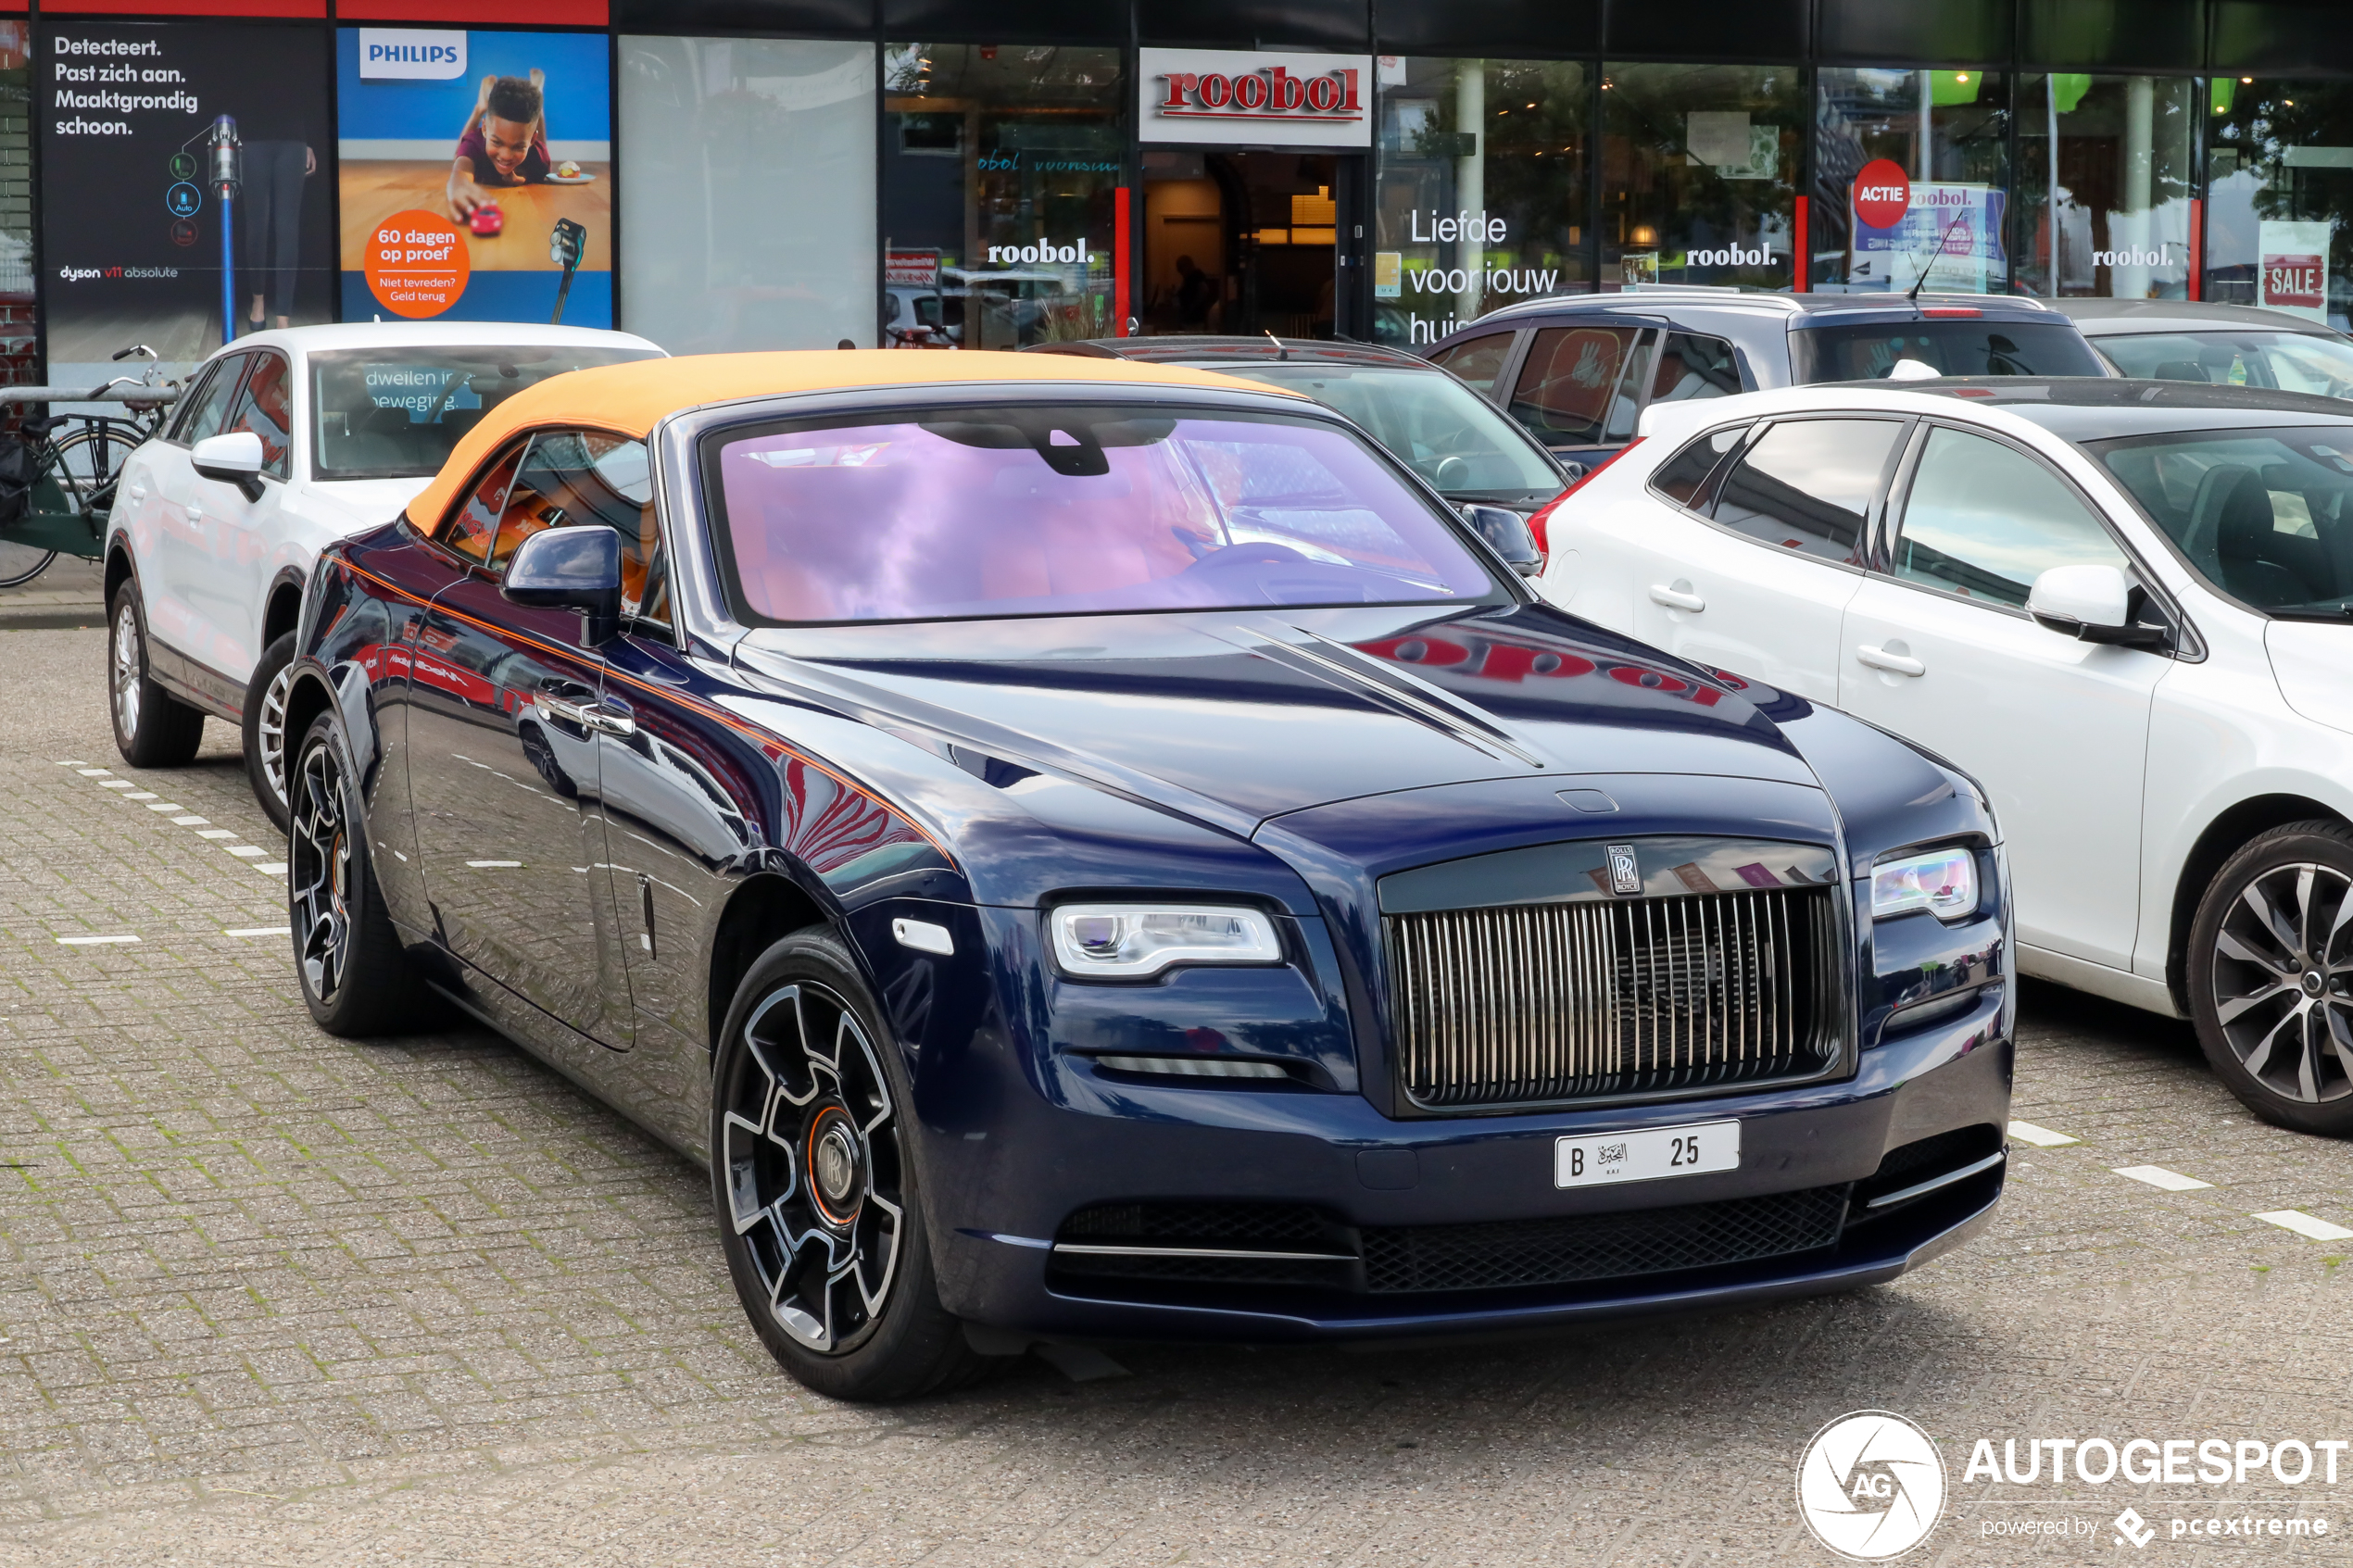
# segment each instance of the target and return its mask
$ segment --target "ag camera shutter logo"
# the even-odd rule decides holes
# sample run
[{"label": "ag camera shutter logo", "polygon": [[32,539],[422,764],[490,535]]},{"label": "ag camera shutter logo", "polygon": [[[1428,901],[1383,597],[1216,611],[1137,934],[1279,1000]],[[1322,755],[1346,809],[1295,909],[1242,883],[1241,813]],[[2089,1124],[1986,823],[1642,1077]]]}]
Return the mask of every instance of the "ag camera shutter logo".
[{"label": "ag camera shutter logo", "polygon": [[362,28],[359,30],[360,80],[450,80],[466,74],[469,34],[462,31],[396,30]]},{"label": "ag camera shutter logo", "polygon": [[1862,1410],[1835,1419],[1817,1432],[1802,1454],[1797,1474],[1797,1500],[1801,1517],[1813,1536],[1831,1551],[1856,1562],[1880,1562],[1900,1556],[1923,1541],[1934,1527],[1945,1501],[1946,1479],[1941,1457],[1928,1435],[1906,1418],[1886,1411]]}]

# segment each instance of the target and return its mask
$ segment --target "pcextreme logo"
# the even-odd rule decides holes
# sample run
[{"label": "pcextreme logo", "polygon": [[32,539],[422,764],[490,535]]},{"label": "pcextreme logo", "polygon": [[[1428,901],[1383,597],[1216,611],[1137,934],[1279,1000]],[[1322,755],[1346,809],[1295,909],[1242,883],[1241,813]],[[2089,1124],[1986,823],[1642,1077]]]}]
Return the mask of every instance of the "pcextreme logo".
[{"label": "pcextreme logo", "polygon": [[1835,1554],[1858,1562],[1881,1562],[1902,1555],[1925,1540],[1941,1516],[1946,1493],[1945,1469],[1933,1443],[1919,1426],[1903,1416],[1881,1411],[1860,1411],[1836,1418],[1816,1432],[1799,1460],[1796,1486],[1799,1514],[1816,1538]]}]

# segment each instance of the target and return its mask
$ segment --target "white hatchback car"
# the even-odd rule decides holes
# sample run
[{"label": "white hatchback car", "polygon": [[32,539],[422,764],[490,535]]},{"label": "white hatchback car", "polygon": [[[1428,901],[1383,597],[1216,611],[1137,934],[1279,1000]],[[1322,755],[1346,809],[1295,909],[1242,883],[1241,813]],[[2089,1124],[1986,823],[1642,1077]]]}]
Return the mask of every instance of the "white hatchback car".
[{"label": "white hatchback car", "polygon": [[2304,1131],[2353,1134],[2353,412],[2342,402],[2284,392],[2143,381],[2002,379],[1818,386],[1652,408],[1640,441],[1541,514],[1544,593],[1576,614],[1757,686],[1757,701],[1830,703],[1944,756],[1981,781],[2003,823],[2015,887],[2019,970],[2194,1022],[2222,1080],[2259,1115]]},{"label": "white hatchback car", "polygon": [[169,426],[126,459],[110,523],[104,578],[109,621],[108,697],[117,747],[133,767],[173,766],[194,756],[206,715],[240,724],[252,787],[274,822],[284,825],[283,687],[305,581],[324,545],[392,521],[438,470],[458,439],[505,396],[565,370],[661,355],[658,345],[630,334],[589,329],[498,322],[397,322],[296,328],[255,333],[222,348],[195,370]]}]

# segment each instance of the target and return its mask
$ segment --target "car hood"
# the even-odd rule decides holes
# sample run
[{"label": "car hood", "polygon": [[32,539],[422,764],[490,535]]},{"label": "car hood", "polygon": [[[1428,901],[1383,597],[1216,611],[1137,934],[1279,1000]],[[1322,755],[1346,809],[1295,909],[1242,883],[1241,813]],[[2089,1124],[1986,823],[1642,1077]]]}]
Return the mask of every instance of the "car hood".
[{"label": "car hood", "polygon": [[312,480],[302,487],[306,511],[321,518],[340,514],[349,517],[352,531],[392,522],[432,481],[432,474],[413,477],[325,481]]},{"label": "car hood", "polygon": [[1723,682],[1541,604],[1470,612],[1379,608],[1204,612],[752,632],[736,647],[739,665],[812,701],[930,746],[944,739],[978,762],[1065,774],[1246,834],[1270,818],[1339,800],[1478,780],[1570,773],[1718,775],[1818,786],[1817,777],[1773,721]]}]

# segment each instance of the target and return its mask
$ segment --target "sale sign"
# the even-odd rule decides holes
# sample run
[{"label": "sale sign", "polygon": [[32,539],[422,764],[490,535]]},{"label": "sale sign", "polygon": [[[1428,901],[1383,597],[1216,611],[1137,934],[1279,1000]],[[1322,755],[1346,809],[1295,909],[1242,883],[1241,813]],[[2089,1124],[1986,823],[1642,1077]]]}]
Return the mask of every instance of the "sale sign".
[{"label": "sale sign", "polygon": [[1879,158],[1868,163],[1857,174],[1854,182],[1852,203],[1855,216],[1860,223],[1878,229],[1893,228],[1902,221],[1911,203],[1910,180],[1901,166],[1890,159]]},{"label": "sale sign", "polygon": [[2258,303],[2268,307],[2288,311],[2322,323],[2327,320],[2327,262],[2333,224],[2327,221],[2262,221],[2259,226],[2259,276]]}]

